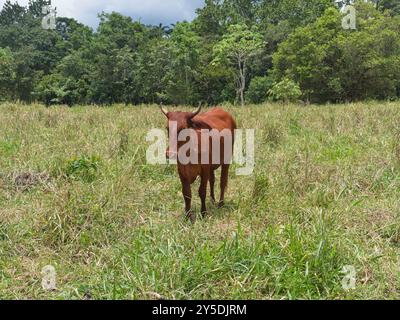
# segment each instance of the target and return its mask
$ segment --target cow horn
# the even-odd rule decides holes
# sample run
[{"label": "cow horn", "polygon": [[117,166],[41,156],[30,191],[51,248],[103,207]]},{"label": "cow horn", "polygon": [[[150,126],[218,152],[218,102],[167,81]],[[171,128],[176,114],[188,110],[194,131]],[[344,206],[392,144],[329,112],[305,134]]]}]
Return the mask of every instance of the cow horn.
[{"label": "cow horn", "polygon": [[160,107],[161,110],[165,116],[168,116],[168,112],[163,106],[161,102]]},{"label": "cow horn", "polygon": [[190,118],[192,119],[193,118],[198,115],[201,111],[202,110],[202,106],[200,102],[198,109],[192,114]]}]

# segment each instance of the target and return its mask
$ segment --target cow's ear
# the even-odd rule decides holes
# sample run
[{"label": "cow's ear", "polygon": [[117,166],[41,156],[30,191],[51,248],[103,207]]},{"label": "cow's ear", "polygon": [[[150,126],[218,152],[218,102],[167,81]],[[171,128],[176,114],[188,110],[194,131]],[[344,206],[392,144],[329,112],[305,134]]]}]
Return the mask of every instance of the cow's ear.
[{"label": "cow's ear", "polygon": [[188,127],[192,129],[204,129],[207,127],[205,127],[203,122],[196,120],[192,119],[188,119],[187,124],[188,122]]},{"label": "cow's ear", "polygon": [[189,118],[187,121],[188,128],[191,128],[196,129],[196,123],[193,121],[194,120]]}]

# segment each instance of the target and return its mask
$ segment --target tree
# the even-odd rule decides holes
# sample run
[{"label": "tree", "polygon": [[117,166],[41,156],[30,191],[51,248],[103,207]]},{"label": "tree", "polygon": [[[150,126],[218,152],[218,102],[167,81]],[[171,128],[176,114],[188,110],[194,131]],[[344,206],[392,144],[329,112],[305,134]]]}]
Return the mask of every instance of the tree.
[{"label": "tree", "polygon": [[393,0],[357,1],[357,30],[344,30],[341,25],[342,16],[331,0],[206,0],[193,22],[182,22],[172,26],[154,25],[148,26],[116,12],[99,14],[100,24],[96,31],[68,17],[57,17],[55,30],[42,29],[43,6],[50,4],[51,0],[29,0],[25,7],[7,0],[0,12],[0,83],[1,99],[17,99],[28,103],[38,99],[46,104],[61,103],[69,105],[87,103],[109,104],[116,103],[136,104],[160,102],[197,105],[199,101],[214,105],[226,101],[244,104],[245,100],[255,103],[262,102],[274,84],[286,85],[285,79],[299,85],[304,98],[317,102],[353,100],[367,98],[388,99],[400,96],[399,29],[399,0]]},{"label": "tree", "polygon": [[60,104],[64,103],[64,100],[68,93],[64,86],[65,79],[59,74],[49,74],[51,75],[44,76],[39,83],[35,86],[35,90],[33,91],[33,95],[47,106],[54,104]]},{"label": "tree", "polygon": [[194,21],[194,27],[199,35],[205,38],[219,38],[223,34],[225,26],[223,9],[220,0],[205,0],[205,3],[203,7],[196,10],[197,16]]},{"label": "tree", "polygon": [[100,24],[97,32],[93,40],[85,51],[91,65],[89,77],[90,88],[89,91],[89,99],[94,102],[99,104],[126,103],[137,103],[139,99],[138,94],[138,83],[135,83],[137,68],[138,53],[149,39],[149,29],[139,22],[135,22],[129,17],[114,12],[110,14],[104,13],[100,15]]},{"label": "tree", "polygon": [[167,82],[168,82],[167,75],[170,74],[171,62],[173,55],[170,41],[165,38],[154,38],[145,44],[139,51],[137,56],[135,77],[136,91],[138,95],[138,99],[137,103],[157,103],[168,99],[166,92]]},{"label": "tree", "polygon": [[214,57],[213,64],[226,64],[233,67],[234,65],[237,70],[237,91],[240,98],[241,105],[244,106],[245,101],[244,98],[244,93],[246,88],[246,84],[248,68],[248,64],[251,58],[255,56],[263,46],[263,38],[253,27],[252,29],[244,25],[233,25],[228,28],[228,33],[224,35],[221,41],[214,47]]},{"label": "tree", "polygon": [[111,13],[103,13],[99,15],[100,19],[100,22],[97,33],[95,37],[96,42],[102,46],[105,50],[116,49],[120,49],[127,47],[134,50],[141,46],[146,40],[146,27],[139,22],[134,22],[131,17],[127,17],[115,12]]},{"label": "tree", "polygon": [[90,46],[93,40],[93,33],[92,29],[78,22],[74,19],[67,18],[63,17],[58,17],[56,24],[56,32],[60,35],[61,39],[56,44],[58,51],[63,52],[66,54],[76,51],[86,47]]},{"label": "tree", "polygon": [[15,65],[13,56],[11,50],[5,49],[0,48],[0,101],[12,98],[14,90],[15,80]]},{"label": "tree", "polygon": [[258,16],[262,26],[270,24],[276,25],[284,21],[287,21],[293,29],[313,22],[322,15],[327,8],[334,6],[334,0],[263,0],[259,7]]},{"label": "tree", "polygon": [[245,24],[249,26],[253,25],[257,20],[258,16],[258,12],[263,1],[257,0],[224,0],[221,6],[226,18],[226,21],[230,24]]},{"label": "tree", "polygon": [[197,79],[200,50],[200,37],[194,32],[190,23],[185,22],[176,24],[170,39],[172,52],[169,71],[166,76],[166,97],[169,102],[180,104],[195,104],[198,102],[199,98],[196,88]]},{"label": "tree", "polygon": [[302,94],[299,85],[290,79],[288,78],[284,78],[283,80],[275,84],[268,92],[268,94],[276,100],[285,102],[286,103],[290,102],[294,102],[300,98]]},{"label": "tree", "polygon": [[382,11],[386,10],[390,10],[390,12],[394,15],[399,15],[400,13],[400,1],[396,0],[375,0],[378,9]]},{"label": "tree", "polygon": [[29,0],[27,13],[36,19],[38,18],[42,18],[43,16],[43,7],[47,6],[51,6],[51,0]]},{"label": "tree", "polygon": [[40,0],[30,0],[27,7],[22,7],[17,4],[13,4],[6,2],[0,13],[0,47],[9,47],[13,53],[15,64],[15,75],[16,73],[14,98],[28,102],[32,101],[32,91],[42,77],[50,73],[56,66],[61,59],[69,53],[59,44],[64,42],[57,30],[44,30],[41,25],[42,11],[42,7],[51,3],[50,1]]},{"label": "tree", "polygon": [[246,100],[247,100],[252,103],[260,103],[264,102],[267,98],[268,94],[268,92],[272,87],[274,84],[273,78],[269,76],[265,76],[263,77],[254,77],[251,81],[248,89],[246,92]]},{"label": "tree", "polygon": [[0,25],[3,27],[9,26],[15,24],[20,24],[24,19],[26,14],[26,10],[25,7],[21,6],[17,3],[13,3],[12,4],[10,0],[7,0],[4,4],[4,5],[0,13]]},{"label": "tree", "polygon": [[137,93],[135,80],[136,66],[136,55],[129,47],[125,47],[120,50],[117,50],[114,56],[113,81],[113,89],[112,94],[116,97],[118,97],[119,102],[122,102],[126,104],[133,103],[137,102]]},{"label": "tree", "polygon": [[299,28],[284,42],[280,45],[278,50],[274,55],[274,76],[279,81],[288,78],[298,83],[304,95],[314,102],[362,100],[370,98],[375,99],[393,98],[398,94],[400,77],[400,40],[398,33],[400,22],[398,18],[382,14],[370,4],[361,2],[357,4],[357,30],[352,31],[344,30],[341,26],[342,15],[335,9],[328,9],[323,16],[313,23],[303,28]]}]

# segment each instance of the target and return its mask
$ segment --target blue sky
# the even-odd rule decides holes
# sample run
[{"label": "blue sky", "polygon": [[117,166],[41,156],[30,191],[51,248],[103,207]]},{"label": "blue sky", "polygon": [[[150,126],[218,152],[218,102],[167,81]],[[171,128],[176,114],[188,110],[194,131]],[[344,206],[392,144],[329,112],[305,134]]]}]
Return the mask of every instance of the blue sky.
[{"label": "blue sky", "polygon": [[[65,16],[74,18],[81,22],[94,28],[96,28],[98,24],[97,14],[103,11],[108,12],[116,11],[125,15],[130,16],[136,20],[140,19],[144,24],[169,24],[185,20],[192,20],[195,15],[195,9],[203,6],[205,0],[52,0],[53,6],[57,8],[58,16]],[[17,2],[22,5],[26,5],[29,0],[12,0],[12,2]],[[5,2],[5,0],[0,0],[0,8]]]}]

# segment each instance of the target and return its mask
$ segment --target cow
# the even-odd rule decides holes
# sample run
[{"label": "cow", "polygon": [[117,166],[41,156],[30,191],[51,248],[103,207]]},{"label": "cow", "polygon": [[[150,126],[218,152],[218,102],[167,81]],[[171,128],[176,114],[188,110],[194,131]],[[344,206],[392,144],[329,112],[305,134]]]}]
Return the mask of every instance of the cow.
[{"label": "cow", "polygon": [[[185,204],[185,215],[193,221],[193,216],[191,213],[191,203],[192,197],[191,186],[199,176],[201,179],[199,193],[201,201],[201,213],[203,217],[207,214],[206,201],[208,183],[210,183],[210,196],[213,203],[216,203],[214,187],[215,183],[215,171],[221,167],[221,181],[220,185],[221,191],[218,207],[222,207],[228,182],[229,169],[233,154],[234,137],[234,133],[237,127],[234,118],[227,112],[220,108],[216,108],[204,113],[200,113],[202,108],[201,104],[195,112],[169,112],[161,104],[160,108],[162,112],[168,119],[169,146],[166,152],[166,158],[177,160],[177,167],[182,186],[182,191]],[[197,135],[196,144],[192,150],[196,153],[195,157],[199,161],[192,163],[183,163],[178,155],[180,149],[189,140],[179,141],[178,136],[185,128]],[[202,136],[206,131],[209,136],[206,140],[202,140]],[[213,152],[219,153],[215,160],[213,156]],[[174,133],[170,132],[174,125],[175,127]],[[201,142],[209,140],[208,144]]]}]

